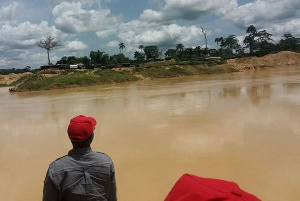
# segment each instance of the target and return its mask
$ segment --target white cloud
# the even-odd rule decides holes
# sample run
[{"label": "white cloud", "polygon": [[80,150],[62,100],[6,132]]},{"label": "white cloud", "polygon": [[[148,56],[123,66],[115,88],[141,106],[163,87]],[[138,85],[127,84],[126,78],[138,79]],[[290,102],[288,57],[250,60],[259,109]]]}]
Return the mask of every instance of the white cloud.
[{"label": "white cloud", "polygon": [[299,26],[300,28],[300,18],[296,18],[298,19],[292,19],[286,22],[279,23],[277,24],[273,24],[268,28],[268,32],[271,33],[276,36],[279,37],[283,36],[283,34],[287,33],[291,33],[293,36],[300,37],[300,31]]},{"label": "white cloud", "polygon": [[101,39],[101,38],[105,38],[112,35],[115,35],[116,31],[116,28],[112,28],[105,30],[101,31],[97,31],[96,33],[97,37]]},{"label": "white cloud", "polygon": [[29,22],[20,23],[18,26],[4,25],[1,27],[0,32],[0,42],[6,46],[13,49],[17,49],[30,48],[34,46],[38,39],[39,39],[45,36],[51,35],[55,37],[57,37],[61,35],[58,30],[57,30],[53,27],[48,27],[48,22],[44,21],[43,21],[39,24],[32,24]]},{"label": "white cloud", "polygon": [[[30,59],[34,53],[35,49],[40,51],[44,51],[36,48],[36,42],[46,36],[52,36],[58,39],[62,39],[66,36],[63,34],[53,26],[49,27],[48,22],[44,21],[38,24],[33,24],[29,22],[24,22],[19,24],[15,26],[7,24],[0,26],[0,42],[1,46],[0,51],[1,52],[0,57],[1,62],[0,67],[9,66],[15,67],[19,68],[27,65],[36,67],[40,65],[41,60],[36,60]],[[44,58],[46,59],[46,54]]]},{"label": "white cloud", "polygon": [[111,41],[105,46],[110,47],[118,47],[120,42],[118,41]]},{"label": "white cloud", "polygon": [[19,4],[15,2],[12,2],[12,3],[6,6],[0,7],[0,22],[6,22],[13,19],[14,15],[15,17],[16,10]]},{"label": "white cloud", "polygon": [[208,14],[212,14],[216,10],[223,9],[228,10],[226,7],[237,6],[237,0],[220,0],[216,1],[198,0],[165,0],[165,5],[163,9],[159,11],[155,11],[150,9],[144,10],[140,17],[143,20],[151,22],[156,22],[171,21],[180,19],[191,20],[196,20],[200,17]]},{"label": "white cloud", "polygon": [[109,27],[109,26],[118,22],[117,17],[111,16],[111,11],[108,9],[104,9],[99,6],[97,10],[91,9],[89,10],[85,7],[89,7],[79,2],[74,2],[70,3],[66,2],[62,2],[53,9],[52,13],[55,19],[54,23],[57,28],[66,33],[76,33],[94,31],[100,30],[104,30]]},{"label": "white cloud", "polygon": [[240,6],[233,5],[227,9],[219,9],[218,12],[219,15],[235,24],[239,27],[243,28],[247,27],[252,24],[254,25],[259,29],[265,29],[268,27],[272,28],[272,24],[276,25],[284,22],[289,21],[293,18],[298,18],[299,20],[300,14],[299,10],[300,8],[300,4],[299,0],[283,0],[285,1],[279,0],[255,0],[257,1]]},{"label": "white cloud", "polygon": [[76,40],[74,41],[67,41],[65,46],[64,46],[63,50],[68,51],[80,51],[87,50],[88,48],[88,46],[81,41]]},{"label": "white cloud", "polygon": [[[138,50],[138,46],[141,45],[147,46],[152,45],[158,46],[161,49],[165,50],[171,48],[175,48],[176,44],[181,43],[186,47],[197,46],[204,37],[202,33],[201,29],[195,26],[184,27],[174,24],[170,24],[172,25],[157,26],[156,29],[140,30],[139,32],[133,31],[120,32],[118,36],[122,42],[126,45],[125,51],[129,54],[133,54],[133,52]],[[208,31],[208,35],[210,35],[211,31]]]}]

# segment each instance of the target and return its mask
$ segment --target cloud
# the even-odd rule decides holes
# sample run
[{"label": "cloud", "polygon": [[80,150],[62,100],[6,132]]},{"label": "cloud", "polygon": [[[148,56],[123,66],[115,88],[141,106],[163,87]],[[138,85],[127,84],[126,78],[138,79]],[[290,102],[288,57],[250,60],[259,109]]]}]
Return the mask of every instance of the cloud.
[{"label": "cloud", "polygon": [[104,30],[113,24],[115,24],[118,22],[118,18],[111,15],[111,11],[108,9],[102,9],[99,4],[97,10],[89,9],[91,7],[80,2],[72,2],[70,3],[66,2],[62,2],[53,9],[52,13],[55,20],[54,21],[56,28],[66,33],[77,33]]},{"label": "cloud", "polygon": [[120,42],[118,41],[111,41],[105,46],[110,47],[119,47]]},{"label": "cloud", "polygon": [[48,27],[48,22],[44,21],[43,21],[39,24],[32,24],[29,22],[20,23],[20,24],[16,26],[6,25],[1,26],[0,33],[0,42],[9,49],[23,49],[32,48],[38,40],[45,36],[49,36],[50,35],[54,37],[64,36],[61,33],[53,27]]},{"label": "cloud", "polygon": [[37,40],[45,36],[51,35],[55,37],[59,36],[60,35],[59,31],[54,28],[55,27],[50,27],[48,26],[48,22],[44,21],[43,21],[39,24],[32,24],[29,22],[20,23],[20,24],[16,26],[6,25],[1,26],[0,33],[0,42],[9,49],[25,49],[34,47]]},{"label": "cloud", "polygon": [[62,49],[65,51],[80,51],[87,50],[88,48],[88,46],[81,41],[76,40],[74,41],[67,41],[65,47]]},{"label": "cloud", "polygon": [[24,66],[25,64],[30,66],[34,65],[39,66],[40,60],[31,60],[30,58],[35,54],[34,51],[36,47],[36,42],[46,36],[52,36],[58,39],[60,38],[62,39],[66,36],[63,34],[53,26],[49,26],[47,21],[43,21],[38,24],[33,24],[29,22],[24,22],[14,26],[9,24],[7,24],[0,26],[0,58],[1,62],[0,63],[0,67],[12,66],[18,68]]},{"label": "cloud", "polygon": [[236,26],[241,28],[245,28],[252,24],[256,26],[256,28],[261,29],[275,29],[272,27],[277,25],[289,23],[294,18],[299,19],[300,15],[300,5],[299,0],[256,0],[256,1],[240,6],[233,5],[224,9],[219,9],[217,12],[221,17],[230,21],[236,25]]},{"label": "cloud", "polygon": [[228,7],[228,5],[232,6],[233,5],[237,5],[237,0],[220,0],[216,1],[198,0],[165,0],[165,5],[163,9],[159,11],[155,11],[150,9],[144,10],[140,17],[143,20],[150,22],[156,22],[171,21],[180,19],[189,20],[197,20],[199,17],[210,14],[219,9]]},{"label": "cloud", "polygon": [[0,22],[7,22],[11,20],[12,20],[16,13],[17,8],[19,4],[15,2],[12,2],[12,3],[6,6],[0,7]]},{"label": "cloud", "polygon": [[132,51],[137,50],[139,45],[149,46],[150,45],[155,45],[161,48],[166,49],[171,48],[175,48],[176,44],[181,43],[185,45],[186,47],[198,44],[204,38],[201,29],[195,26],[191,26],[183,27],[176,24],[172,24],[170,25],[159,26],[154,29],[140,30],[140,32],[132,31],[121,32],[117,35],[119,39],[126,44],[126,49],[132,47]]}]

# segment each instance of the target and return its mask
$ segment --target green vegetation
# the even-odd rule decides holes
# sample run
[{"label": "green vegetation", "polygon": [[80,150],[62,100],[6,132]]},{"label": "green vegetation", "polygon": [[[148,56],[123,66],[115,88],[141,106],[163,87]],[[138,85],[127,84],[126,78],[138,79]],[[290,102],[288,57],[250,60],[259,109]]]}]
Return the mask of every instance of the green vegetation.
[{"label": "green vegetation", "polygon": [[107,70],[98,70],[93,73],[96,75],[98,75],[99,79],[98,77],[100,83],[105,83],[103,84],[112,83],[118,83],[132,81],[136,81],[139,79],[131,73],[129,72],[124,71],[120,71],[118,72],[114,70],[109,70],[109,69]]},{"label": "green vegetation", "polygon": [[57,75],[53,75],[49,77],[42,74],[36,74],[28,76],[24,76],[22,81],[20,85],[18,85],[15,91],[28,91],[47,90],[61,88],[65,88],[85,86],[114,83],[120,82],[135,81],[139,79],[130,73],[126,72],[117,72],[113,70],[98,70],[94,72],[85,70],[87,71],[79,71],[75,72],[73,71],[69,71],[69,74]]},{"label": "green vegetation", "polygon": [[175,77],[187,75],[192,75],[193,73],[186,69],[177,67],[163,68],[165,67],[152,67],[150,68],[139,68],[135,70],[135,72],[140,74],[144,76],[144,77],[157,78],[162,78]]},{"label": "green vegetation", "polygon": [[235,72],[239,71],[235,69],[230,67],[219,67],[215,66],[211,67],[207,66],[193,66],[179,67],[173,66],[169,68],[160,67],[142,68],[140,68],[135,70],[137,74],[138,73],[144,76],[144,77],[157,78],[162,78],[175,77],[191,75],[208,74],[216,74],[234,72]]},{"label": "green vegetation", "polygon": [[12,69],[0,69],[0,75],[7,75],[11,73],[15,73],[16,74],[28,72],[34,72],[30,69],[32,68],[28,66],[22,69],[10,68]]},{"label": "green vegetation", "polygon": [[53,71],[49,71],[46,75],[44,70],[39,73],[25,76],[20,79],[14,84],[18,84],[16,87],[11,89],[11,91],[25,91],[48,90],[52,89],[65,88],[106,84],[136,81],[141,77],[156,78],[164,78],[184,76],[192,75],[205,74],[221,73],[236,72],[237,70],[229,67],[217,65],[224,62],[210,61],[199,61],[189,62],[165,61],[163,62],[151,62],[141,65],[141,67],[125,68],[121,69],[117,68],[113,69],[83,70],[73,70]]}]

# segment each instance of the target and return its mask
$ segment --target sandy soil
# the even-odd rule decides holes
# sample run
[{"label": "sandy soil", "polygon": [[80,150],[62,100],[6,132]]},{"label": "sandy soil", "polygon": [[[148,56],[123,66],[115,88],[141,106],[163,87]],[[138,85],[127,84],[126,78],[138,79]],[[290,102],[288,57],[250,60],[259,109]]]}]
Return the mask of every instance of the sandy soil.
[{"label": "sandy soil", "polygon": [[22,77],[29,74],[33,74],[29,72],[25,72],[27,73],[22,73],[18,74],[12,73],[8,75],[0,75],[0,84],[8,85],[16,81]]},{"label": "sandy soil", "polygon": [[[226,65],[226,66],[230,66],[241,71],[249,70],[266,67],[283,67],[296,66],[300,67],[300,53],[298,53],[287,51],[283,51],[275,54],[270,54],[263,57],[248,57],[233,59],[228,60]],[[27,72],[28,73],[17,74],[11,73],[13,74],[5,75],[0,75],[0,84],[3,84],[8,85],[14,82],[24,75],[31,74]]]},{"label": "sandy soil", "polygon": [[280,67],[299,66],[300,68],[300,53],[298,53],[287,51],[283,51],[276,54],[271,54],[261,57],[247,57],[235,59],[232,59],[228,60],[226,65],[230,65],[235,68],[241,71],[248,70],[265,67]]}]

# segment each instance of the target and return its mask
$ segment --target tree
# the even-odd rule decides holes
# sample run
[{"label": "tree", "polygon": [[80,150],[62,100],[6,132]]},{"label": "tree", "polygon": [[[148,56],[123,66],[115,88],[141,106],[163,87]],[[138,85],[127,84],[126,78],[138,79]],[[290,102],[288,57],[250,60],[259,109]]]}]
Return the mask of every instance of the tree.
[{"label": "tree", "polygon": [[219,49],[219,42],[220,44],[223,40],[223,37],[217,37],[219,38],[215,38],[215,42],[217,43],[217,49]]},{"label": "tree", "polygon": [[90,59],[86,56],[85,56],[82,58],[82,62],[86,68],[90,68]]},{"label": "tree", "polygon": [[98,50],[99,51],[92,51],[90,52],[91,64],[106,65],[111,63],[110,60],[109,55],[107,54],[104,53],[106,52],[102,52]]},{"label": "tree", "polygon": [[168,49],[165,53],[165,57],[168,59],[176,58],[176,50],[174,49]]},{"label": "tree", "polygon": [[142,63],[143,62],[145,58],[145,54],[137,51],[135,52],[134,53],[134,58],[137,62]]},{"label": "tree", "polygon": [[144,46],[143,45],[139,45],[139,49],[142,50],[143,50]]},{"label": "tree", "polygon": [[114,61],[115,64],[116,62],[119,63],[127,63],[129,62],[129,58],[125,57],[126,56],[122,53],[118,53],[120,54],[113,55],[109,58],[111,59],[109,60]]},{"label": "tree", "polygon": [[180,43],[181,44],[177,44],[176,47],[176,51],[179,51],[180,52],[184,50],[184,45]]},{"label": "tree", "polygon": [[250,34],[249,35],[245,37],[244,41],[243,42],[246,46],[246,48],[249,48],[250,54],[250,55],[254,55],[253,54],[256,49],[257,45],[255,39],[256,35],[257,37],[257,32],[256,28],[252,25],[251,25],[247,28],[246,32]]},{"label": "tree", "polygon": [[124,43],[120,43],[119,45],[120,53],[125,47]]},{"label": "tree", "polygon": [[201,27],[202,32],[205,38],[206,46],[205,51],[207,56],[208,51],[207,42],[207,38],[206,31]]},{"label": "tree", "polygon": [[41,40],[36,43],[37,46],[47,50],[48,61],[48,65],[51,65],[49,53],[51,52],[49,51],[57,47],[62,46],[60,41],[55,40],[55,38],[51,36],[49,36]]},{"label": "tree", "polygon": [[297,51],[297,49],[300,49],[300,39],[298,38],[293,37],[293,35],[289,33],[282,35],[282,38],[284,39],[281,39],[278,45],[280,50],[284,50]]},{"label": "tree", "polygon": [[239,44],[238,40],[235,35],[231,35],[229,36],[226,38],[225,38],[223,43],[222,44],[223,47],[230,50],[231,54],[232,53],[237,50],[241,48],[240,44]]},{"label": "tree", "polygon": [[145,55],[148,61],[149,60],[160,58],[159,57],[159,50],[157,46],[147,46],[145,47],[144,48]]},{"label": "tree", "polygon": [[273,48],[274,44],[267,42],[272,40],[271,38],[272,34],[269,34],[266,30],[262,30],[262,31],[257,32],[255,42],[256,40],[258,51],[258,56],[262,56],[271,53]]}]

